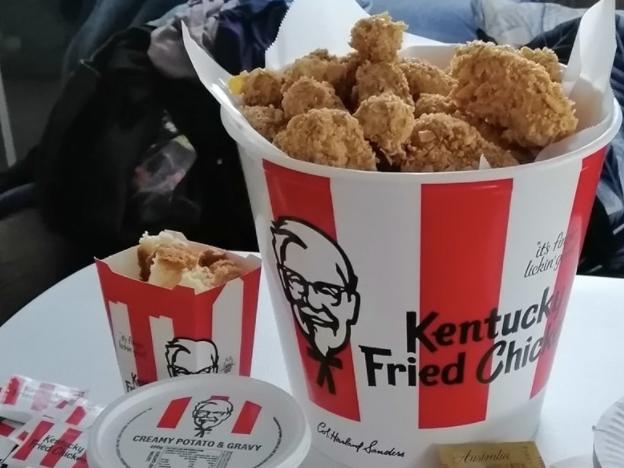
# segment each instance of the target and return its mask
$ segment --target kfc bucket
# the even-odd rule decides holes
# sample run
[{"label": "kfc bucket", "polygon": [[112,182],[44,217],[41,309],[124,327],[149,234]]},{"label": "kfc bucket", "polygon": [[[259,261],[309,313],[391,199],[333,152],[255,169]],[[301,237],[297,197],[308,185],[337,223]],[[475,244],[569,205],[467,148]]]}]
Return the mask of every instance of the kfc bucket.
[{"label": "kfc bucket", "polygon": [[621,115],[615,101],[606,130],[588,146],[552,159],[511,168],[445,173],[380,173],[331,168],[287,158],[278,149],[258,148],[225,111],[222,115],[224,125],[239,146],[272,299],[295,396],[303,406],[312,428],[315,447],[349,466],[375,467],[382,463],[395,467],[433,466],[433,444],[486,440],[525,440],[531,438],[537,427],[542,403],[601,170],[605,148],[620,127]]},{"label": "kfc bucket", "polygon": [[[202,82],[222,105],[222,123],[238,145],[256,223],[256,229],[294,395],[302,405],[312,428],[314,446],[336,460],[353,467],[435,467],[435,443],[529,440],[535,431],[607,145],[621,126],[621,113],[608,85],[614,50],[613,2],[602,0],[583,16],[568,69],[560,69],[554,52],[521,50],[476,43],[460,46],[415,46],[400,50],[402,26],[384,15],[368,19],[353,1],[295,0],[283,22],[275,43],[266,52],[267,69],[230,77],[183,31],[186,48]],[[516,159],[507,143],[521,147]]]}]

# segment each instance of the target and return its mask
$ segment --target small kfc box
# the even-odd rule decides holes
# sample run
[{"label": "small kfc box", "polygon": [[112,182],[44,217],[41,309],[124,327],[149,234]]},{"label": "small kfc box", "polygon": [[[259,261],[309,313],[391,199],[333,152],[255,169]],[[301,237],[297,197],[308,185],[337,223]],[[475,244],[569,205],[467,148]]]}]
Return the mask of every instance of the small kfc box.
[{"label": "small kfc box", "polygon": [[156,236],[144,235],[137,246],[96,262],[106,309],[122,377],[126,391],[154,381],[182,375],[213,373],[227,373],[250,376],[260,275],[260,259],[253,255],[242,256],[213,247],[188,241],[182,234],[165,230]]}]

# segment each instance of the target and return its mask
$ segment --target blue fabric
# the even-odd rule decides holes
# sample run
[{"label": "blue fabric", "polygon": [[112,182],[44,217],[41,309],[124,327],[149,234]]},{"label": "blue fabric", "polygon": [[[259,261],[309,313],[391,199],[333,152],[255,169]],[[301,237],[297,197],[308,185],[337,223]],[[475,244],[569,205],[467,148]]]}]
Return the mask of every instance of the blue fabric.
[{"label": "blue fabric", "polygon": [[521,0],[472,0],[472,7],[476,28],[483,32],[486,36],[496,42],[518,46],[523,45],[532,40],[537,36],[555,28],[560,24],[578,17],[583,14],[585,10],[571,8],[547,2],[529,2]]},{"label": "blue fabric", "polygon": [[476,39],[476,29],[471,6],[471,0],[370,0],[372,13],[379,13],[387,11],[396,19],[404,21],[409,27],[409,32],[442,42],[451,43],[465,42]]},{"label": "blue fabric", "polygon": [[237,7],[221,11],[219,18],[219,25],[213,51],[213,56],[228,72],[235,74],[241,71],[264,66],[264,57],[265,51],[274,41],[283,18],[288,8],[287,2],[280,0],[242,0]]}]

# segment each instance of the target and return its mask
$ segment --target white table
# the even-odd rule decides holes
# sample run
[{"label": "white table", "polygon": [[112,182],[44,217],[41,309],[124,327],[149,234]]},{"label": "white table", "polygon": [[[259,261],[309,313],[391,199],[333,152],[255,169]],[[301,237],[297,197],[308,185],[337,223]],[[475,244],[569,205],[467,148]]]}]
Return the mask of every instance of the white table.
[{"label": "white table", "polygon": [[[624,335],[624,280],[578,277],[575,283],[550,382],[537,442],[548,465],[571,456],[589,454],[592,450],[592,426],[607,407],[624,395],[624,350],[620,344]],[[15,373],[90,389],[90,398],[105,405],[123,393],[95,268],[91,266],[71,276],[41,295],[0,328],[0,382]],[[269,381],[285,389],[290,389],[266,286],[263,280],[257,323],[256,346],[252,370],[253,377]],[[310,468],[337,466],[314,451],[303,467]]]}]

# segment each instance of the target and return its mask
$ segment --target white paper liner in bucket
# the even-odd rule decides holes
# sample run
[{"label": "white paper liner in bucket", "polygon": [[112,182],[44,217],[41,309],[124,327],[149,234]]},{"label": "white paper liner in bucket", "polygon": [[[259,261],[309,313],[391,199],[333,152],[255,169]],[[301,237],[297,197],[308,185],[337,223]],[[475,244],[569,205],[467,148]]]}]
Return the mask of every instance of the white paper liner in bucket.
[{"label": "white paper liner in bucket", "polygon": [[302,412],[292,397],[282,390],[267,383],[246,377],[216,375],[183,377],[147,385],[117,400],[100,416],[92,428],[89,440],[88,465],[93,468],[200,466],[218,468],[297,468],[307,455],[310,445],[310,430]]}]

